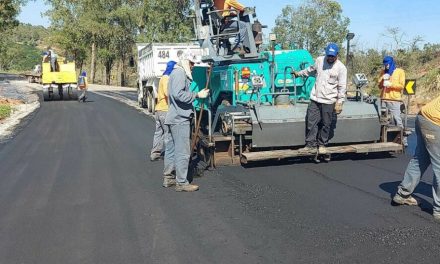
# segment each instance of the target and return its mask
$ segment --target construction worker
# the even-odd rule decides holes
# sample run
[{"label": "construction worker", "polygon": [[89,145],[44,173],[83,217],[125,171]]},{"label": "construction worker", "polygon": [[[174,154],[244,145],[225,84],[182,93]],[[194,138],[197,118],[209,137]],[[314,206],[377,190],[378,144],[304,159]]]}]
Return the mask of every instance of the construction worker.
[{"label": "construction worker", "polygon": [[238,34],[234,41],[233,46],[231,50],[236,53],[244,54],[249,46],[250,45],[249,40],[248,31],[246,23],[240,20],[236,11],[241,12],[245,11],[245,6],[236,0],[225,0],[222,7],[221,6],[222,0],[214,1],[215,5],[219,10],[223,10],[222,15],[223,19],[222,20],[222,26],[220,31],[231,30],[238,30]]},{"label": "construction worker", "polygon": [[168,111],[168,84],[169,76],[173,70],[176,62],[171,60],[167,64],[166,69],[160,79],[158,87],[157,96],[157,104],[155,110],[155,118],[156,128],[153,141],[153,146],[151,150],[150,157],[151,161],[159,160],[164,152],[164,140],[168,133],[168,126],[164,125],[166,115]]},{"label": "construction worker", "polygon": [[81,94],[78,99],[78,102],[82,102],[81,101],[85,102],[87,98],[87,92],[88,84],[86,71],[83,71],[79,77],[78,82],[78,86],[81,92]]},{"label": "construction worker", "polygon": [[169,76],[168,91],[169,109],[165,119],[165,124],[167,125],[171,135],[171,141],[166,144],[165,148],[164,168],[175,166],[176,175],[175,177],[164,170],[164,176],[163,187],[170,187],[175,185],[175,190],[189,192],[196,191],[200,188],[196,185],[190,184],[188,180],[188,168],[191,151],[190,146],[190,127],[191,121],[194,115],[192,102],[197,98],[206,98],[209,92],[207,88],[195,93],[190,91],[190,85],[192,81],[192,69],[197,61],[193,55],[189,53],[183,53],[180,57],[179,62]]},{"label": "construction worker", "polygon": [[51,71],[54,72],[54,71],[58,71],[57,64],[57,54],[51,49],[49,49],[48,52],[48,56],[50,63],[51,67]]},{"label": "construction worker", "polygon": [[400,68],[396,68],[394,60],[391,56],[386,56],[383,60],[383,64],[384,68],[381,72],[379,79],[379,87],[381,90],[381,98],[384,102],[386,107],[389,111],[393,119],[396,126],[403,128],[403,124],[401,116],[401,108],[402,93],[405,83],[405,71]]},{"label": "construction worker", "polygon": [[393,198],[393,202],[402,205],[418,205],[417,200],[413,197],[411,195],[420,181],[420,178],[431,164],[434,173],[432,190],[433,204],[433,216],[436,221],[440,221],[440,95],[438,97],[422,107],[416,118],[415,129],[416,130],[417,144],[414,156],[410,161],[405,172],[403,179],[399,186],[396,194]]},{"label": "construction worker", "polygon": [[314,65],[298,72],[293,72],[294,77],[303,76],[316,76],[316,81],[310,95],[310,102],[307,110],[306,121],[306,130],[305,147],[300,150],[308,152],[315,153],[318,146],[318,153],[323,154],[327,154],[326,146],[329,140],[331,126],[334,113],[339,114],[342,112],[342,106],[345,98],[347,70],[344,64],[338,58],[339,47],[334,43],[329,43],[325,50],[325,56],[321,56],[316,59]]}]

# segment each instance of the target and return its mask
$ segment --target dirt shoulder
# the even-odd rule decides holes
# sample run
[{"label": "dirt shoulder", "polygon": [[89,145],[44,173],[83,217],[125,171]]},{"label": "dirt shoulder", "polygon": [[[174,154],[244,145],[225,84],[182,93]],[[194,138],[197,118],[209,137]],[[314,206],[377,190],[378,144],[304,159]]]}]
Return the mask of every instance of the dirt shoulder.
[{"label": "dirt shoulder", "polygon": [[0,142],[13,135],[13,133],[23,120],[40,107],[40,103],[38,94],[40,86],[36,84],[29,84],[27,81],[19,80],[6,81],[0,81]]}]

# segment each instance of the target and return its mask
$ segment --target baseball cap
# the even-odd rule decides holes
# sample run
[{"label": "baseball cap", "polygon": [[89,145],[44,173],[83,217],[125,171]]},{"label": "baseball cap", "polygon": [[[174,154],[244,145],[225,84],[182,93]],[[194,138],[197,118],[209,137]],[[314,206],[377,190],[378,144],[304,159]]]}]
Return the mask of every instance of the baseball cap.
[{"label": "baseball cap", "polygon": [[325,54],[328,56],[337,56],[339,51],[339,48],[337,44],[333,43],[329,43],[326,48],[325,50]]}]

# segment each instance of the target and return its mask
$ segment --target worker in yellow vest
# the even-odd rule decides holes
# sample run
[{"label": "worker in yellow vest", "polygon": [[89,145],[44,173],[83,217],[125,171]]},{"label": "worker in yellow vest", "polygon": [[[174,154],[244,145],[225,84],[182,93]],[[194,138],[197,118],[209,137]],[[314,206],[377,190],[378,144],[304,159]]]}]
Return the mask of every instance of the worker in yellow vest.
[{"label": "worker in yellow vest", "polygon": [[217,10],[224,10],[221,14],[222,18],[222,25],[220,29],[221,33],[225,30],[238,30],[238,33],[235,38],[231,51],[237,53],[244,54],[250,45],[248,31],[246,23],[240,20],[239,13],[245,12],[245,6],[236,0],[215,0],[214,4]]},{"label": "worker in yellow vest", "polygon": [[175,61],[168,61],[166,69],[163,74],[159,81],[157,96],[157,100],[155,116],[156,129],[154,135],[153,142],[153,146],[151,150],[150,157],[151,161],[159,160],[163,155],[164,151],[164,146],[165,138],[168,133],[168,128],[164,123],[166,115],[168,111],[168,84],[169,76],[173,70],[176,63]]},{"label": "worker in yellow vest", "polygon": [[411,195],[418,184],[422,176],[431,164],[434,174],[432,191],[433,203],[433,216],[436,221],[440,221],[440,96],[439,96],[421,108],[421,112],[417,115],[415,125],[417,141],[417,144],[414,156],[410,161],[405,172],[404,177],[398,188],[397,192],[393,199],[394,202],[401,205],[418,205],[418,201],[413,197]]},{"label": "worker in yellow vest", "polygon": [[381,98],[384,102],[386,107],[389,111],[393,119],[396,126],[403,128],[403,124],[401,116],[401,110],[402,92],[404,88],[405,82],[405,70],[396,67],[394,60],[391,56],[386,56],[383,60],[384,69],[382,71],[379,80],[379,87],[381,90]]}]

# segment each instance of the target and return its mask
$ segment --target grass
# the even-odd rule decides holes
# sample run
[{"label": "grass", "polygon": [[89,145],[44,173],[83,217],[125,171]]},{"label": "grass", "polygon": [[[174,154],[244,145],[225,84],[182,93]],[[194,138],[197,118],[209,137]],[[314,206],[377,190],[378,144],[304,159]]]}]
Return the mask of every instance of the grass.
[{"label": "grass", "polygon": [[0,120],[6,118],[10,116],[11,112],[11,106],[8,104],[0,104]]}]

